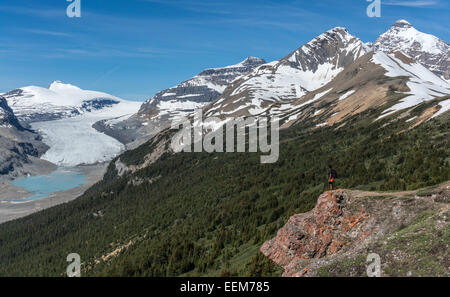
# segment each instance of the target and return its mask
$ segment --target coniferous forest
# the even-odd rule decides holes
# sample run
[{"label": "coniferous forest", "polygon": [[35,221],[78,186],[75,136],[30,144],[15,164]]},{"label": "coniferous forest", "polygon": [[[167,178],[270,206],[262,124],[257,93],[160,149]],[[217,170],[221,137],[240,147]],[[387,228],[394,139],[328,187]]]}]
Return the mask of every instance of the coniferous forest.
[{"label": "coniferous forest", "polygon": [[[303,123],[280,132],[280,160],[273,164],[260,164],[259,153],[195,153],[165,154],[155,163],[137,172],[119,177],[114,166],[110,165],[104,179],[91,188],[81,197],[69,203],[57,206],[27,217],[0,225],[0,276],[64,276],[67,267],[66,256],[71,253],[79,253],[82,261],[82,275],[88,276],[279,276],[283,271],[259,252],[259,248],[264,241],[273,237],[291,215],[312,209],[318,196],[327,188],[327,166],[331,163],[338,173],[337,187],[375,191],[400,191],[425,187],[450,180],[450,123],[448,114],[428,121],[413,129],[405,121],[388,118],[376,122],[377,111],[370,110],[347,120],[343,128],[332,127],[317,129],[313,124]],[[131,164],[152,147],[148,143],[139,148],[126,153],[125,159]]]}]

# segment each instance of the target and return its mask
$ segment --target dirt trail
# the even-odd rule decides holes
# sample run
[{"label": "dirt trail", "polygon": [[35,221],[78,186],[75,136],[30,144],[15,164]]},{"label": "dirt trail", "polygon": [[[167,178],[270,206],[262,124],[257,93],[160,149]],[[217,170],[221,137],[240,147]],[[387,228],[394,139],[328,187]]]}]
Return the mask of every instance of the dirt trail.
[{"label": "dirt trail", "polygon": [[[391,192],[374,192],[370,191],[354,190],[344,190],[352,193],[354,197],[368,197],[385,196],[402,197],[406,196],[415,195],[420,191],[424,189],[418,189],[416,190],[407,191]],[[450,180],[439,185],[431,187],[429,187],[437,190],[435,191],[438,191],[446,189],[450,189]],[[344,189],[339,189],[342,190]]]}]

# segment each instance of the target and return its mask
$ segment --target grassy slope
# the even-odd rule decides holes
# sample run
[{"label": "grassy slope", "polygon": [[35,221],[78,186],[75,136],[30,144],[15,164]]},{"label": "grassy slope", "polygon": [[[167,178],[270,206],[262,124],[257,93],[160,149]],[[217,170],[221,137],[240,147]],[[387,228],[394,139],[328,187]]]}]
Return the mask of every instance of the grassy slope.
[{"label": "grassy slope", "polygon": [[[304,124],[282,131],[280,159],[276,164],[264,165],[259,164],[259,154],[211,154],[201,153],[165,155],[156,163],[129,176],[117,178],[111,165],[103,181],[93,187],[80,198],[67,204],[55,207],[19,220],[0,225],[0,275],[64,275],[67,264],[65,260],[69,253],[77,252],[82,256],[84,275],[141,275],[148,276],[183,275],[281,275],[281,270],[260,254],[258,249],[262,242],[274,236],[276,232],[292,214],[310,210],[325,187],[326,165],[332,161],[340,175],[338,187],[374,190],[406,190],[432,185],[448,180],[450,176],[449,153],[449,126],[448,115],[426,123],[413,130],[401,133],[408,126],[401,120],[384,127],[387,120],[372,123],[380,112],[369,111],[349,119],[347,127],[337,130],[333,127],[318,130]],[[96,260],[130,242],[131,246],[122,250],[118,257],[110,257],[108,261],[95,264]],[[153,183],[146,182],[136,187],[127,182],[136,177],[146,180],[157,178]],[[145,155],[145,146],[136,150],[140,156]],[[127,153],[129,161],[135,159],[132,151]],[[101,210],[103,216],[93,216]]]}]

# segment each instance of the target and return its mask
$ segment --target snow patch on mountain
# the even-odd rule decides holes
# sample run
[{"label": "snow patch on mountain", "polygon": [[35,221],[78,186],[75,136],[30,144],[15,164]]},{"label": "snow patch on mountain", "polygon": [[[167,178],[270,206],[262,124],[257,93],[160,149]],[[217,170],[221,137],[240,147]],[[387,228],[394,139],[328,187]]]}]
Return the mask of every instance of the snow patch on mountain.
[{"label": "snow patch on mountain", "polygon": [[403,99],[397,104],[388,109],[379,119],[387,116],[400,110],[414,106],[421,103],[450,93],[450,85],[445,81],[438,77],[425,67],[419,63],[412,61],[405,62],[405,59],[401,59],[398,53],[397,54],[386,54],[382,52],[376,52],[372,59],[373,63],[380,65],[387,71],[385,75],[391,77],[405,76],[410,78],[406,85],[411,90],[405,94],[410,95]]},{"label": "snow patch on mountain", "polygon": [[320,93],[317,93],[311,101],[315,101],[319,99],[325,95],[325,94],[329,93],[332,89],[333,88],[329,89]]},{"label": "snow patch on mountain", "polygon": [[436,117],[450,110],[450,99],[448,99],[443,101],[442,100],[439,104],[441,107],[441,109],[435,114],[430,118],[432,118]]},{"label": "snow patch on mountain", "polygon": [[355,93],[355,90],[351,90],[347,92],[341,96],[340,96],[338,100],[341,101],[339,100],[343,100]]}]

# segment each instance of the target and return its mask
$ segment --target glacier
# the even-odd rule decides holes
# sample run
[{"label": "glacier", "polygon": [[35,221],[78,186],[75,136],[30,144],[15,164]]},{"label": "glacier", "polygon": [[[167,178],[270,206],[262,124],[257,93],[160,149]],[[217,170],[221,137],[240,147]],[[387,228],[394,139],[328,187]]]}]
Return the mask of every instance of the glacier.
[{"label": "glacier", "polygon": [[41,158],[60,166],[72,166],[94,164],[109,161],[125,149],[124,145],[115,139],[94,129],[92,125],[98,121],[112,119],[119,117],[129,117],[138,111],[140,106],[140,102],[123,101],[115,106],[77,116],[53,121],[37,122],[31,124],[32,128],[36,130],[43,136],[43,140],[50,148]]}]

